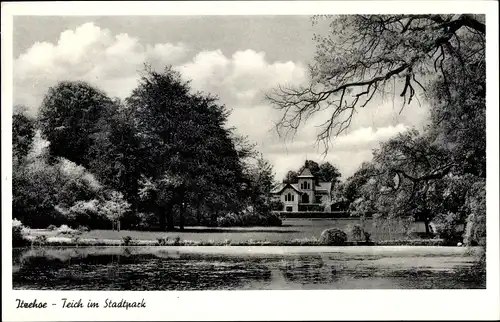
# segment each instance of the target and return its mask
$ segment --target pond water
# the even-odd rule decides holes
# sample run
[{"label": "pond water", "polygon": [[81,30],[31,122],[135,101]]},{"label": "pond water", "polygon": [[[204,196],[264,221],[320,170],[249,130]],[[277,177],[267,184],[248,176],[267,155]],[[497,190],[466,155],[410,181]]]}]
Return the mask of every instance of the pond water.
[{"label": "pond water", "polygon": [[68,248],[30,248],[13,250],[13,289],[46,290],[248,290],[318,289],[416,289],[485,288],[485,276],[478,277],[471,268],[478,256],[478,250],[452,247],[226,247],[90,247]]}]

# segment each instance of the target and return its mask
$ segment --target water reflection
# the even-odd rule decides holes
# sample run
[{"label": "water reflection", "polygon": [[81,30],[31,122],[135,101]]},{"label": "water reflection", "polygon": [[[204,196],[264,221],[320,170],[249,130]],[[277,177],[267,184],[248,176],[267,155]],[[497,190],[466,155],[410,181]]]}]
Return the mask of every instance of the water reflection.
[{"label": "water reflection", "polygon": [[471,279],[467,272],[473,259],[454,255],[409,257],[399,256],[384,256],[380,254],[351,255],[344,253],[270,254],[185,252],[177,250],[148,249],[112,247],[108,248],[49,248],[17,249],[13,250],[13,289],[90,290],[229,290],[256,289],[362,289],[453,288],[485,288],[484,280]]}]

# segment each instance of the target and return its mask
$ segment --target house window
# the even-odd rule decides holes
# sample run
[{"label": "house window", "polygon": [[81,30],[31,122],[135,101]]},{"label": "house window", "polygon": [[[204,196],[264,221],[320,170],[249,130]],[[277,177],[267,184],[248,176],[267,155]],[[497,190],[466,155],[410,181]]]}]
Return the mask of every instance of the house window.
[{"label": "house window", "polygon": [[302,203],[309,203],[309,195],[307,193],[304,193],[303,197],[302,195]]},{"label": "house window", "polygon": [[287,206],[286,209],[287,212],[292,212],[293,211],[293,207],[289,206]]},{"label": "house window", "polygon": [[310,189],[311,187],[309,182],[305,181],[301,183],[301,189]]},{"label": "house window", "polygon": [[290,193],[289,193],[285,195],[285,200],[286,202],[293,201],[294,201],[294,195]]}]

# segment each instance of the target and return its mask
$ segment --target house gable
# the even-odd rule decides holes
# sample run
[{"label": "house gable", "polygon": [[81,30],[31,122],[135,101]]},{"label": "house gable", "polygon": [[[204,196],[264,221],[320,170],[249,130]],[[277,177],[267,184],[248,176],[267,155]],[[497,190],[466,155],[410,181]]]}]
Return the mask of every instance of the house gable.
[{"label": "house gable", "polygon": [[295,184],[285,183],[287,184],[283,184],[275,189],[270,193],[277,194],[281,194],[285,189],[290,188],[297,192],[298,193],[300,193],[300,191],[297,185]]}]

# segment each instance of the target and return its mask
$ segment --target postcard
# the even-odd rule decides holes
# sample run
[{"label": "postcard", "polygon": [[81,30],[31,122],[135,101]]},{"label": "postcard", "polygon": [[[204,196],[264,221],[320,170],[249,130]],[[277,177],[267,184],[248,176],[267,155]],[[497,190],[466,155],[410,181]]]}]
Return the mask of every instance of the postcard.
[{"label": "postcard", "polygon": [[187,320],[500,319],[498,233],[498,3],[491,1],[299,1],[167,2],[2,3],[2,135],[3,319],[7,321],[96,320]]}]

